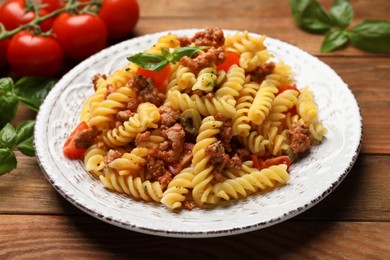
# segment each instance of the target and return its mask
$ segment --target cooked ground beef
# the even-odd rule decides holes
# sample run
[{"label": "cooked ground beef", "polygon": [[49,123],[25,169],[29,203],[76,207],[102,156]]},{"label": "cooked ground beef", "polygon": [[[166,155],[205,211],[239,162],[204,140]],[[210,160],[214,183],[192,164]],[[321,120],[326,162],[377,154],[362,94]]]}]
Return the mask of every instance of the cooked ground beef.
[{"label": "cooked ground beef", "polygon": [[116,120],[120,122],[123,122],[128,121],[130,117],[134,116],[135,113],[130,110],[123,110],[125,111],[120,111],[117,113]]},{"label": "cooked ground beef", "polygon": [[213,63],[218,64],[222,63],[226,58],[224,51],[221,47],[217,48],[217,49],[213,47],[211,48],[210,48],[205,52],[199,55],[194,58],[191,58],[187,56],[185,56],[180,59],[180,63],[181,65],[189,68],[196,73],[197,73],[202,69],[209,66]]},{"label": "cooked ground beef", "polygon": [[252,70],[249,74],[251,75],[253,81],[260,83],[266,78],[266,76],[272,73],[275,67],[275,65],[273,62],[269,62],[264,64],[263,64],[258,67],[253,71]]},{"label": "cooked ground beef", "polygon": [[217,47],[215,48],[222,46],[224,43],[225,37],[224,39],[224,34],[221,28],[216,27],[214,28],[207,28],[203,31],[198,32],[191,38],[191,42],[193,43],[197,46],[208,46]]},{"label": "cooked ground beef", "polygon": [[179,110],[175,110],[171,107],[169,106],[163,105],[159,107],[160,115],[160,119],[161,125],[171,126],[176,123],[179,119],[180,115],[180,111]]},{"label": "cooked ground beef", "polygon": [[81,149],[86,149],[88,148],[94,143],[95,139],[100,132],[97,128],[93,127],[91,128],[85,129],[76,135],[74,139],[76,148]]},{"label": "cooked ground beef", "polygon": [[310,131],[309,133],[309,129],[306,125],[298,123],[294,123],[288,131],[288,136],[290,139],[290,146],[293,153],[296,154],[303,153],[309,150],[311,146],[309,137]]},{"label": "cooked ground beef", "polygon": [[135,141],[136,146],[137,146],[141,143],[143,142],[147,142],[150,141],[150,133],[151,135],[150,131],[146,131],[142,133],[138,133],[136,136]]},{"label": "cooked ground beef", "polygon": [[104,163],[107,165],[113,161],[114,160],[118,158],[122,158],[120,157],[124,154],[122,153],[121,152],[117,150],[112,150],[112,149],[108,151],[104,158]]}]

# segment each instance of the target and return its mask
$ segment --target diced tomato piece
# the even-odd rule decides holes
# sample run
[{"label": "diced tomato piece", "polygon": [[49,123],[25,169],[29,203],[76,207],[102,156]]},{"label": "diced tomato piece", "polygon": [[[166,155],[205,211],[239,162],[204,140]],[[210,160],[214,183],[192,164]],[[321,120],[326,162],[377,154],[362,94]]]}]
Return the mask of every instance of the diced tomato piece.
[{"label": "diced tomato piece", "polygon": [[252,154],[252,158],[253,164],[254,167],[260,170],[262,168],[262,164],[259,159],[257,155]]},{"label": "diced tomato piece", "polygon": [[76,147],[75,138],[80,132],[84,130],[89,128],[89,126],[83,121],[78,125],[68,138],[63,147],[63,151],[66,157],[76,160],[77,159],[81,159],[84,154],[86,150],[85,149],[81,149]]},{"label": "diced tomato piece", "polygon": [[166,89],[167,82],[171,69],[170,65],[169,64],[162,69],[158,71],[154,71],[145,69],[141,67],[138,68],[136,74],[142,75],[147,78],[151,78],[154,82],[155,86],[160,93],[165,93]]},{"label": "diced tomato piece", "polygon": [[287,165],[287,170],[288,170],[291,164],[290,159],[288,156],[281,156],[269,158],[264,160],[260,158],[256,155],[252,155],[253,166],[259,170],[261,170],[267,168],[274,165],[285,164]]},{"label": "diced tomato piece", "polygon": [[225,54],[226,54],[226,58],[224,62],[218,65],[217,66],[217,71],[222,70],[226,71],[227,72],[229,68],[233,65],[239,65],[240,56],[238,53],[230,51],[226,51]]},{"label": "diced tomato piece", "polygon": [[289,85],[281,87],[278,92],[278,94],[279,94],[287,90],[294,90],[298,91],[298,95],[300,95],[300,92],[295,83],[294,85],[290,86]]}]

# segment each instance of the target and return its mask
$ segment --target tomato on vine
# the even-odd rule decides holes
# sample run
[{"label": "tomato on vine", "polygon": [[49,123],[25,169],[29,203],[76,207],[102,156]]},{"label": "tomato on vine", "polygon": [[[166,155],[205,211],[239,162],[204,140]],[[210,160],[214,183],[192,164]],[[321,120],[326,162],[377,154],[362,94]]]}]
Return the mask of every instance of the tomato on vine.
[{"label": "tomato on vine", "polygon": [[20,76],[38,76],[47,77],[56,76],[59,72],[62,66],[63,58],[63,54],[60,46],[54,38],[49,36],[46,37],[32,34],[29,30],[24,30],[13,36],[9,44],[7,51],[7,55],[8,61],[12,69]]},{"label": "tomato on vine", "polygon": [[137,0],[104,0],[101,5],[98,15],[103,20],[107,27],[109,33],[109,37],[113,39],[119,39],[124,37],[128,35],[133,30],[137,23],[139,18],[139,6]]},{"label": "tomato on vine", "polygon": [[[3,4],[0,8],[0,21],[4,26],[8,30],[12,30],[22,25],[29,23],[35,19],[35,12],[27,8],[25,0],[9,0]],[[54,19],[50,18],[41,22],[39,25],[42,31],[46,32],[46,31],[50,30]],[[42,8],[41,7],[38,11],[39,16],[44,16],[48,14],[48,11]]]},{"label": "tomato on vine", "polygon": [[42,4],[44,9],[48,11],[49,13],[59,9],[65,6],[65,2],[61,0],[41,0],[41,4]]},{"label": "tomato on vine", "polygon": [[71,59],[80,61],[99,51],[105,47],[107,42],[107,29],[103,21],[98,16],[91,14],[78,14],[74,15],[68,12],[66,12],[59,15],[55,20],[53,26],[53,35],[60,45],[64,52],[65,56]]}]

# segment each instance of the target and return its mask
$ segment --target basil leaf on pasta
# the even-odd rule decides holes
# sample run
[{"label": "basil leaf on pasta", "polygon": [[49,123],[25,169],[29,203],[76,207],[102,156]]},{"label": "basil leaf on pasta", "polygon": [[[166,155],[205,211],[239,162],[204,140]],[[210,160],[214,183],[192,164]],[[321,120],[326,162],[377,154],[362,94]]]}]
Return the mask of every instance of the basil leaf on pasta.
[{"label": "basil leaf on pasta", "polygon": [[138,53],[138,54],[128,57],[127,59],[145,69],[154,71],[158,71],[164,68],[169,62],[166,58],[160,55],[147,53]]},{"label": "basil leaf on pasta", "polygon": [[176,61],[180,61],[181,58],[185,56],[190,57],[191,57],[196,53],[201,50],[203,50],[210,47],[206,46],[195,46],[193,47],[185,47],[179,48],[176,50],[172,52],[172,60],[170,61],[178,62]]}]

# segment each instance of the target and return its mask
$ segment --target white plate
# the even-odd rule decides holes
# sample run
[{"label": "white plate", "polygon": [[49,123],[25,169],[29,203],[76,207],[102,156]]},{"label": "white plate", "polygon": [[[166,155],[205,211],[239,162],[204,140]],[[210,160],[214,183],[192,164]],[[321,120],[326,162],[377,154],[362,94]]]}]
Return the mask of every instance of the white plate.
[{"label": "white plate", "polygon": [[[114,193],[104,188],[103,184],[83,169],[83,162],[69,160],[62,154],[62,147],[69,134],[78,123],[82,105],[85,98],[93,93],[92,76],[98,73],[110,74],[128,63],[126,57],[149,48],[156,42],[159,37],[169,32],[162,32],[132,39],[106,49],[82,62],[63,77],[47,97],[38,114],[35,129],[35,142],[37,158],[46,177],[56,190],[70,202],[85,212],[101,220],[126,229],[155,235],[179,237],[211,237],[235,234],[261,229],[288,219],[308,209],[320,201],[335,189],[345,177],[352,167],[360,150],[362,133],[362,121],[358,105],[349,88],[333,70],[321,61],[296,47],[272,38],[267,38],[266,44],[271,53],[291,66],[298,86],[308,86],[313,92],[320,111],[319,118],[328,130],[325,141],[320,145],[313,147],[309,155],[291,167],[291,179],[288,184],[274,191],[261,195],[253,195],[246,199],[237,201],[227,206],[221,206],[211,210],[199,209],[173,212],[161,204],[140,202],[124,195]],[[192,35],[200,29],[170,31],[178,35]],[[235,32],[226,30],[225,35]]]}]

